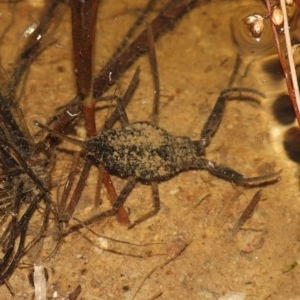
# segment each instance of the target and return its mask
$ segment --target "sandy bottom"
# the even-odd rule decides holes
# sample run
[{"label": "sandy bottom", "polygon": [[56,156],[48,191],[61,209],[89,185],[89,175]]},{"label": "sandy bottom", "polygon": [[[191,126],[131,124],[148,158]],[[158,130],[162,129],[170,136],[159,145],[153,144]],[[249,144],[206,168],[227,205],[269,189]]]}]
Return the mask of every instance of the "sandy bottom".
[{"label": "sandy bottom", "polygon": [[[130,230],[120,224],[112,217],[89,227],[94,231],[82,230],[64,239],[53,256],[48,258],[55,245],[51,229],[44,241],[44,247],[39,257],[33,261],[26,257],[9,281],[17,299],[33,299],[34,289],[27,278],[34,263],[39,261],[48,271],[47,294],[49,299],[64,299],[80,284],[82,289],[79,299],[218,299],[230,291],[241,293],[237,299],[288,299],[300,299],[300,267],[285,272],[299,257],[299,225],[300,205],[298,164],[289,158],[283,146],[284,136],[291,126],[296,126],[285,102],[278,108],[275,104],[280,95],[286,94],[283,78],[270,58],[273,50],[272,43],[254,42],[255,50],[251,54],[251,46],[239,39],[240,48],[233,43],[230,18],[236,18],[233,27],[237,26],[242,18],[253,12],[252,2],[243,1],[246,13],[242,13],[241,2],[215,1],[194,9],[179,22],[174,30],[160,38],[156,45],[162,94],[158,124],[173,135],[188,136],[195,140],[199,139],[200,132],[220,92],[227,87],[235,64],[237,53],[241,53],[242,63],[233,82],[232,87],[249,87],[257,89],[267,95],[258,106],[250,102],[232,101],[228,103],[221,125],[205,154],[208,159],[231,167],[248,177],[261,175],[282,169],[281,181],[263,188],[262,197],[255,212],[236,235],[231,236],[231,230],[258,189],[238,186],[212,176],[207,171],[188,171],[159,184],[161,209],[158,215]],[[44,42],[45,50],[31,67],[24,86],[21,104],[30,132],[36,131],[31,121],[37,119],[43,123],[53,114],[54,108],[64,104],[75,95],[71,50],[70,13],[67,7],[62,7],[58,18]],[[95,70],[99,70],[144,6],[143,0],[133,5],[122,1],[113,7],[104,0],[99,9]],[[2,2],[0,8],[0,29],[15,15],[15,19],[1,43],[1,62],[7,73],[25,41],[18,38],[26,28],[38,20],[40,9],[39,2],[18,2],[11,10]],[[130,122],[150,120],[152,104],[153,88],[148,58],[143,55],[120,80],[117,94],[123,94],[136,66],[141,66],[140,84],[128,108]],[[151,187],[138,183],[126,202],[125,206],[132,222],[152,208]],[[93,213],[93,203],[97,171],[93,168],[75,214],[78,219],[83,220]],[[63,184],[72,156],[63,153],[58,155],[57,167],[52,181]],[[0,286],[1,299],[13,299],[6,286]],[[102,126],[107,110],[97,112],[98,127]],[[120,192],[126,181],[113,177],[116,188]],[[275,113],[292,120],[287,124],[280,123]],[[109,207],[105,188],[102,192],[105,209]],[[61,191],[56,188],[51,192],[55,202]],[[78,125],[76,135],[82,135],[83,127]],[[149,15],[150,21],[156,12]]]}]

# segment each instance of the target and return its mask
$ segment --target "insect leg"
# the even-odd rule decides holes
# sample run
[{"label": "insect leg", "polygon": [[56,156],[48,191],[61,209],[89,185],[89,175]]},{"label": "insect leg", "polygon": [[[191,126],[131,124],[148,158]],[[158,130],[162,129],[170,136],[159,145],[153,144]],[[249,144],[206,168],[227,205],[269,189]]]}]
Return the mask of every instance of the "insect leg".
[{"label": "insect leg", "polygon": [[[125,111],[125,115],[127,116],[126,111],[125,109],[132,97],[138,85],[139,81],[140,67],[137,67],[137,68],[124,95],[123,94],[122,100],[123,108],[118,106],[117,107],[108,118],[105,123],[104,126],[105,129],[111,129],[116,122],[120,118],[120,110]],[[110,96],[108,97],[102,97],[98,100],[106,100],[115,99],[118,97],[116,96]],[[121,119],[121,121],[123,126],[125,126],[125,125]]]},{"label": "insect leg", "polygon": [[[224,111],[226,103],[226,100],[235,100],[233,99],[242,100],[250,100],[259,102],[250,97],[244,98],[246,97],[241,97],[240,92],[246,92],[258,95],[264,97],[264,95],[258,91],[253,89],[247,88],[231,88],[225,90],[221,92],[215,105],[202,130],[200,139],[199,143],[199,147],[200,151],[204,151],[204,150],[209,144],[212,138],[216,132],[221,121]],[[238,98],[236,97],[229,97],[228,95],[233,92],[239,92]]]},{"label": "insect leg", "polygon": [[128,196],[134,187],[137,181],[137,177],[130,177],[124,188],[122,190],[116,201],[114,203],[111,209],[108,210],[96,215],[81,223],[70,227],[67,232],[66,232],[62,235],[66,236],[75,231],[77,231],[93,223],[101,220],[116,213],[119,208],[126,200]]},{"label": "insect leg", "polygon": [[217,165],[216,163],[201,158],[201,164],[198,165],[202,168],[203,168],[205,160],[206,162],[205,169],[211,173],[211,174],[227,181],[233,182],[238,184],[259,183],[270,181],[278,180],[281,172],[281,170],[273,173],[268,174],[261,176],[245,178],[244,176],[233,169],[229,167],[221,165]]},{"label": "insect leg", "polygon": [[154,209],[141,217],[128,227],[128,229],[132,229],[134,227],[139,224],[156,215],[160,209],[160,201],[159,196],[158,183],[156,182],[152,182],[151,185],[153,194],[154,204]]},{"label": "insect leg", "polygon": [[129,125],[129,120],[126,112],[124,103],[123,99],[119,98],[121,97],[116,97],[117,106],[120,119],[123,127]]}]

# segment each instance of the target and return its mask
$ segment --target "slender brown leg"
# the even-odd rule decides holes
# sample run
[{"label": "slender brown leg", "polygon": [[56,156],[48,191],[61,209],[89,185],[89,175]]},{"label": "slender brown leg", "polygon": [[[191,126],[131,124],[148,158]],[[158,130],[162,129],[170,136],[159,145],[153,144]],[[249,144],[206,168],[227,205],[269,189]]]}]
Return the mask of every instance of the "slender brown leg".
[{"label": "slender brown leg", "polygon": [[[123,110],[126,112],[125,108],[131,99],[138,85],[139,81],[140,67],[137,67],[137,68],[126,91],[122,99],[123,106]],[[109,129],[112,128],[115,123],[120,117],[120,107],[117,107],[107,120],[106,119],[105,125],[105,129]]]},{"label": "slender brown leg", "polygon": [[96,215],[85,221],[71,227],[70,227],[68,231],[64,233],[64,236],[68,235],[73,232],[81,229],[93,223],[101,220],[105,218],[106,217],[114,215],[116,212],[123,204],[134,187],[137,181],[138,180],[134,177],[129,177],[128,181],[114,203],[112,208],[102,213]]},{"label": "slender brown leg", "polygon": [[160,208],[160,203],[158,187],[158,183],[156,182],[152,182],[151,184],[153,196],[154,202],[154,209],[141,217],[128,227],[128,229],[131,229],[137,225],[145,221],[154,216],[159,212]]},{"label": "slender brown leg", "polygon": [[194,165],[193,166],[198,169],[202,169],[206,170],[212,174],[213,175],[220,178],[234,183],[243,185],[244,184],[254,184],[262,182],[279,180],[280,179],[279,175],[280,175],[282,171],[281,170],[273,173],[260,176],[254,177],[245,178],[242,174],[229,167],[217,164],[204,158],[199,157],[198,161],[194,161]]},{"label": "slender brown leg", "polygon": [[264,97],[264,95],[258,91],[253,89],[247,88],[230,88],[221,92],[216,103],[207,120],[202,130],[200,139],[199,144],[199,149],[203,151],[209,144],[212,138],[216,132],[222,119],[226,104],[226,101],[234,99],[243,100],[251,100],[257,102],[258,101],[248,97],[248,98],[241,97],[239,94],[239,98],[235,97],[236,98],[229,98],[228,95],[233,92],[246,92],[250,93]]}]

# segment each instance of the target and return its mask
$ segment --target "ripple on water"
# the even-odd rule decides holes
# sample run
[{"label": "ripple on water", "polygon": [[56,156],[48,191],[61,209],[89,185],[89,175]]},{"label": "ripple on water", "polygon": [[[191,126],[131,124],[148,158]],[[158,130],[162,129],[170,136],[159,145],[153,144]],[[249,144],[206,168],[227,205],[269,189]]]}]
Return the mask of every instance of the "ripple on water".
[{"label": "ripple on water", "polygon": [[231,19],[231,25],[232,37],[235,43],[238,47],[242,55],[251,55],[255,57],[264,56],[274,53],[274,41],[271,29],[270,23],[268,20],[264,20],[264,27],[260,36],[256,38],[252,36],[248,26],[244,23],[244,19],[251,15],[260,15],[264,17],[267,13],[266,7],[262,4],[256,3],[245,5],[238,8]]}]

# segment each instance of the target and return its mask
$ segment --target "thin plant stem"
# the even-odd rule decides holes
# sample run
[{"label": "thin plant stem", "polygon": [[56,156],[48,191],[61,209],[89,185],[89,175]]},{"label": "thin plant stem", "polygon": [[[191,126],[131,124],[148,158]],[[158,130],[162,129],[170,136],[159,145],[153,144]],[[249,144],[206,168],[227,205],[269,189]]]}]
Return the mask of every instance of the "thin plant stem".
[{"label": "thin plant stem", "polygon": [[290,73],[292,81],[294,92],[294,96],[296,97],[291,97],[296,114],[299,127],[300,125],[299,113],[300,101],[299,88],[297,78],[294,60],[292,52],[291,39],[289,29],[288,19],[285,0],[280,0],[280,3],[283,14],[284,26],[284,33],[287,51],[287,53],[290,69]]},{"label": "thin plant stem", "polygon": [[[291,79],[290,72],[289,68],[286,63],[284,57],[282,53],[277,31],[275,26],[270,17],[271,26],[276,46],[276,47],[280,62],[284,72],[284,76],[286,80],[286,84],[288,91],[290,97],[295,111],[297,121],[300,127],[300,115],[299,110],[295,96]],[[271,5],[269,0],[265,0],[266,5],[269,15],[271,15],[272,11]],[[286,33],[289,29],[288,28],[284,30],[286,39],[287,41]],[[285,19],[285,22],[287,22],[287,19]],[[288,38],[288,39],[290,43],[290,38]]]}]

